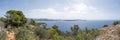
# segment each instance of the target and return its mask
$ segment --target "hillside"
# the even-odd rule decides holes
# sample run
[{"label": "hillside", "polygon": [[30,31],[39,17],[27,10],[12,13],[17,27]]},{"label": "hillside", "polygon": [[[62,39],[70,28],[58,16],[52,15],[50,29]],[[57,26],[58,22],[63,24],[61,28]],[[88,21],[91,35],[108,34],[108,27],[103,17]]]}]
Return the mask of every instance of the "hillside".
[{"label": "hillside", "polygon": [[97,36],[95,40],[120,40],[120,24],[116,25],[112,25],[107,27],[105,27],[99,30],[101,30],[101,35]]}]

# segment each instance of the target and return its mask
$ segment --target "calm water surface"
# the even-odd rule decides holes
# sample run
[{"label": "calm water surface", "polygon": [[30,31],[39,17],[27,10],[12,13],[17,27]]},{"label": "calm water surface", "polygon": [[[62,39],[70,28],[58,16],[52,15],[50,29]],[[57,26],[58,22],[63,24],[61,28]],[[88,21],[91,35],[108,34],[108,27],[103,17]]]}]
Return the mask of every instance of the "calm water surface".
[{"label": "calm water surface", "polygon": [[39,22],[43,22],[47,24],[47,28],[50,28],[54,25],[58,25],[59,29],[60,30],[65,32],[66,31],[70,31],[70,28],[74,25],[79,25],[80,29],[86,29],[84,28],[92,29],[99,28],[97,29],[102,28],[103,25],[110,25],[115,21],[111,20],[90,20],[88,21],[37,21]]}]

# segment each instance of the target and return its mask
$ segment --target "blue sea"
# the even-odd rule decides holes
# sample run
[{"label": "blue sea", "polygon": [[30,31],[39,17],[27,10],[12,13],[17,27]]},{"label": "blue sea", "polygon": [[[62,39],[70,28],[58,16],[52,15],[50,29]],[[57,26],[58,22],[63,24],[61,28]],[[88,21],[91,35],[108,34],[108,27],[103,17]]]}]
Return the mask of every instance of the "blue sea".
[{"label": "blue sea", "polygon": [[37,21],[39,22],[43,22],[47,24],[47,27],[45,28],[50,28],[54,25],[58,25],[59,30],[63,31],[63,32],[67,31],[71,31],[71,27],[73,27],[75,25],[79,25],[79,28],[82,29],[88,28],[89,29],[99,29],[103,27],[103,25],[112,25],[112,23],[116,20],[88,20],[86,21]]}]

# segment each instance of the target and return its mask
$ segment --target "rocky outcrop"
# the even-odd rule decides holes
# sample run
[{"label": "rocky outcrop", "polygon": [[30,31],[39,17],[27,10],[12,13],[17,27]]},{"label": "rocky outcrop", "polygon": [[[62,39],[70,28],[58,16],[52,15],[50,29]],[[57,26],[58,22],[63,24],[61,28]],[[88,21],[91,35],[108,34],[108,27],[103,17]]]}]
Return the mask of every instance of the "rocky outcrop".
[{"label": "rocky outcrop", "polygon": [[94,40],[120,40],[120,29],[119,31],[120,27],[120,24],[116,25],[114,25],[102,28],[101,31],[101,35],[97,36]]},{"label": "rocky outcrop", "polygon": [[42,28],[46,28],[47,24],[45,23],[41,23],[43,24],[40,24],[41,29]]},{"label": "rocky outcrop", "polygon": [[14,31],[10,30],[7,31],[7,36],[6,40],[15,40],[15,35]]}]

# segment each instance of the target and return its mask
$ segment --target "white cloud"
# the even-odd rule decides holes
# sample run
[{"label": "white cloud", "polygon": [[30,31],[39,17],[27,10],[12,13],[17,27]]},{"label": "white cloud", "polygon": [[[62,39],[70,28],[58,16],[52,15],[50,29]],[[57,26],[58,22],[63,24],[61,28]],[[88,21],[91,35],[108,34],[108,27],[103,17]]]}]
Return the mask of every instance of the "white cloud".
[{"label": "white cloud", "polygon": [[[108,15],[108,14],[101,12],[99,9],[92,6],[88,5],[83,2],[79,3],[79,1],[78,3],[77,0],[76,1],[77,3],[74,3],[75,1],[73,2],[68,1],[72,4],[71,5],[67,5],[60,8],[64,8],[61,10],[63,11],[59,10],[59,7],[53,8],[55,7],[52,8],[51,6],[49,9],[49,7],[45,9],[34,9],[29,11],[29,14],[26,15],[31,15],[27,17],[36,18],[43,18],[56,19],[83,19],[90,20],[94,19],[92,20],[106,19],[110,17],[111,16],[109,13],[109,16],[105,16]],[[83,1],[85,0],[81,0]]]}]

